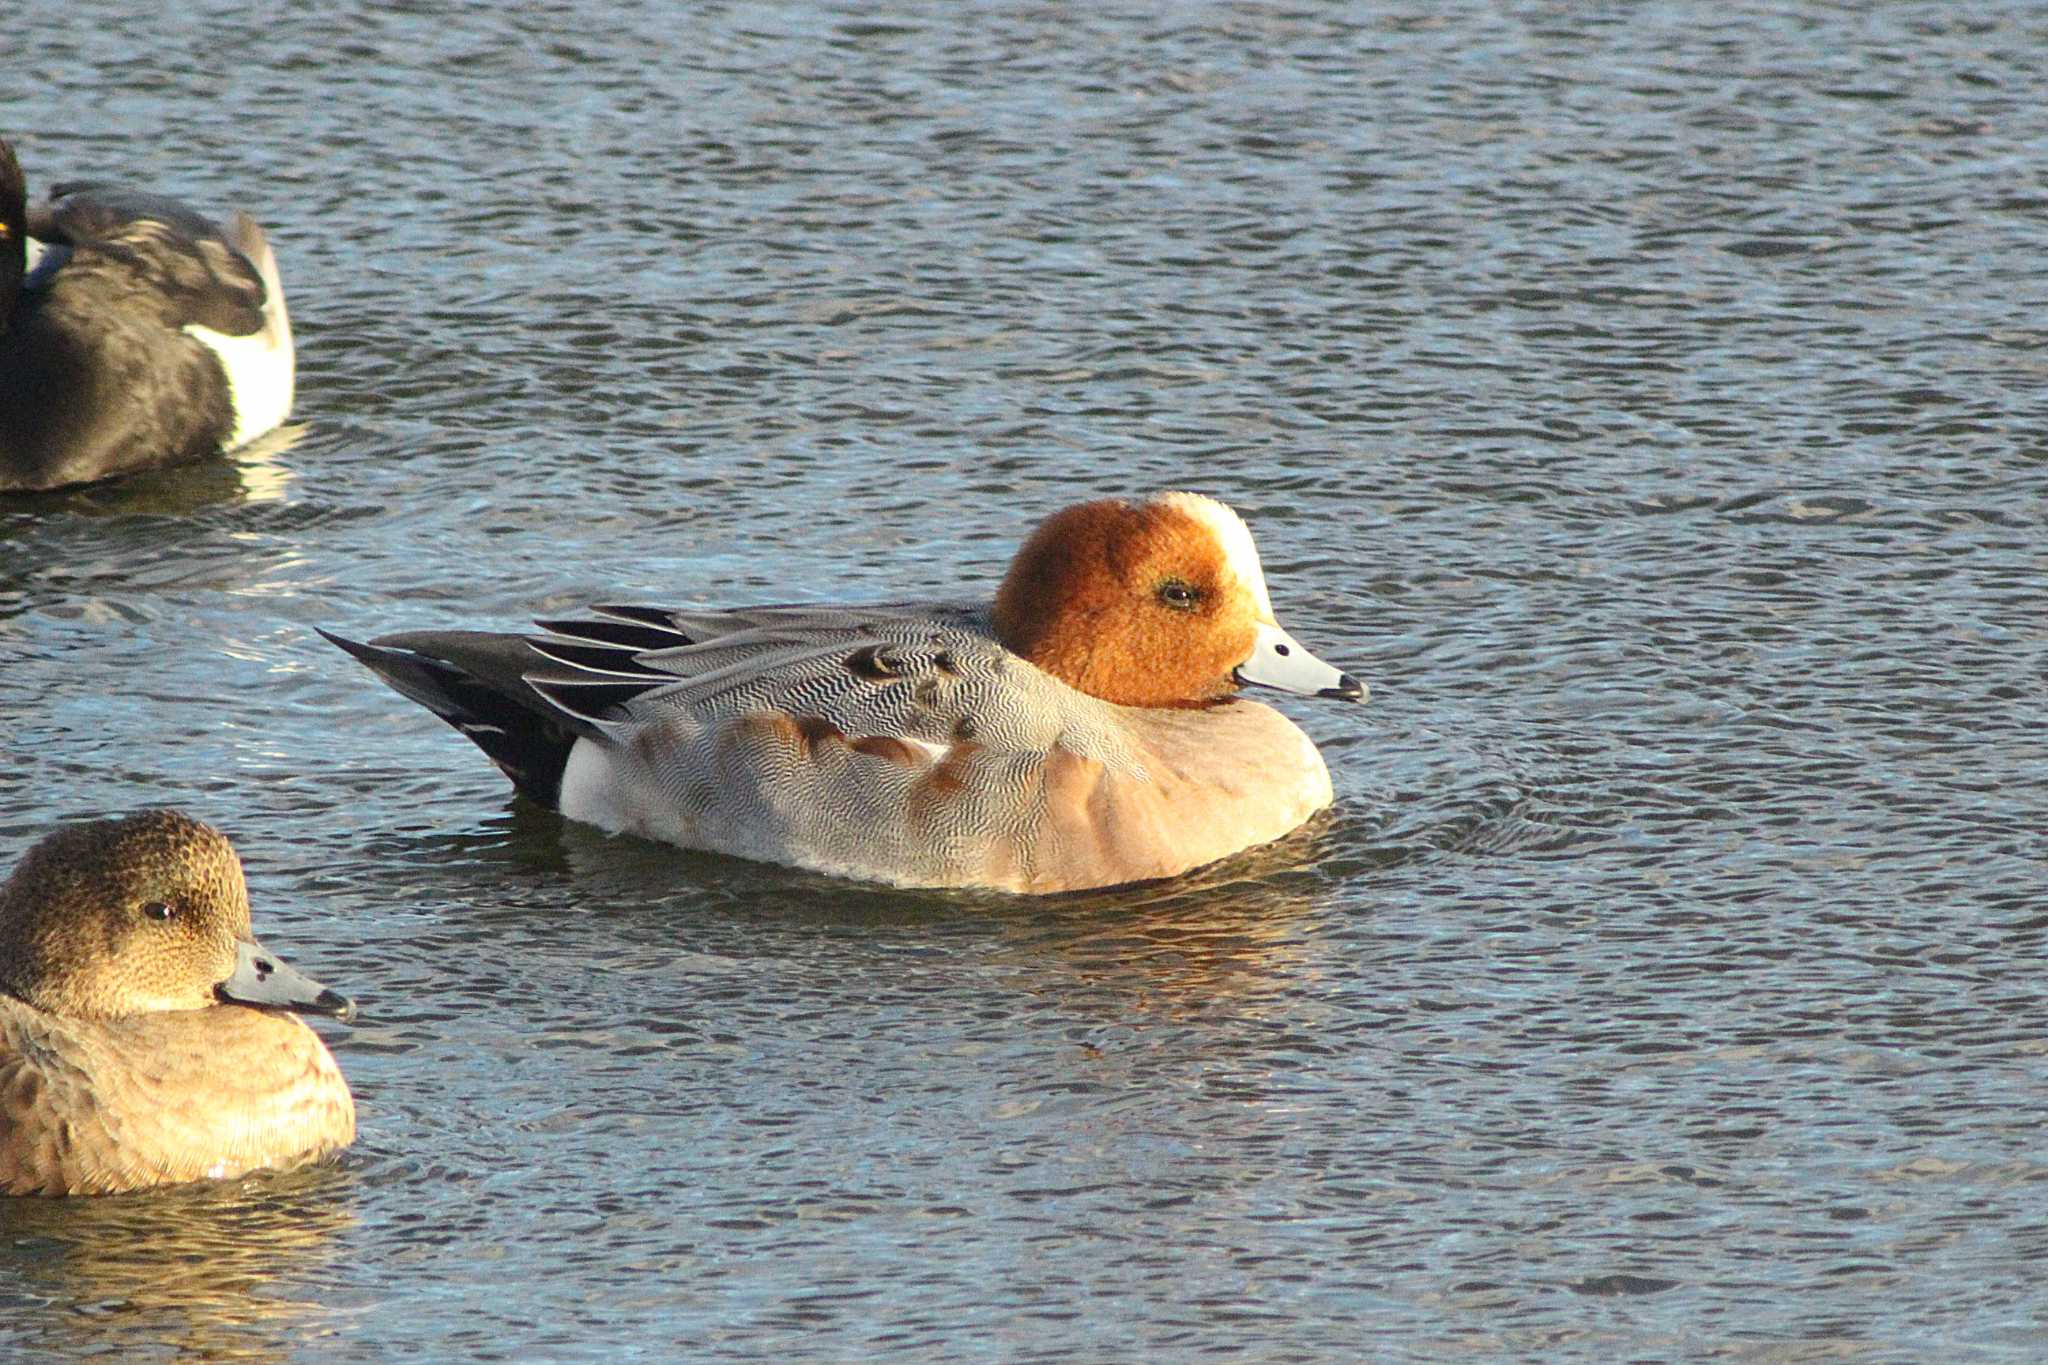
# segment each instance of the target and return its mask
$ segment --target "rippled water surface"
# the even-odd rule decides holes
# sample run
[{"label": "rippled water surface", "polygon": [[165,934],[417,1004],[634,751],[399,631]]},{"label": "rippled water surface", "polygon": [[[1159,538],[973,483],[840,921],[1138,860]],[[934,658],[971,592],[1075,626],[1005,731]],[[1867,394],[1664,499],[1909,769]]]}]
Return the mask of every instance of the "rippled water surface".
[{"label": "rippled water surface", "polygon": [[[2048,1351],[2047,624],[2048,18],[2033,4],[673,5],[162,7],[29,0],[13,9],[0,117],[35,181],[115,173],[260,217],[277,243],[301,345],[297,430],[247,456],[54,497],[0,499],[0,859],[55,821],[173,801],[228,828],[245,852],[265,938],[366,1007],[354,1030],[325,1029],[360,1098],[362,1137],[338,1167],[214,1189],[0,1209],[0,1354],[814,1358],[1453,1357],[2036,1360]],[[1368,709],[1286,703],[1331,759],[1337,807],[1290,841],[1171,885],[1047,902],[883,891],[600,836],[519,804],[479,754],[312,634],[521,622],[595,600],[724,603],[975,591],[1037,517],[1072,498],[1170,486],[1217,492],[1254,524],[1283,621],[1375,689]]]}]

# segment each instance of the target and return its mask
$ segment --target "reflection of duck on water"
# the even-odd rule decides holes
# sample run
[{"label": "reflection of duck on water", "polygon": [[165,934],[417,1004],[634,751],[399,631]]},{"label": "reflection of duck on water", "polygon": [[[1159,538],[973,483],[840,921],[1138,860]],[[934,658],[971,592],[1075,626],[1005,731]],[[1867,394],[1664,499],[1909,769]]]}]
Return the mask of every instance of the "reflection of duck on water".
[{"label": "reflection of duck on water", "polygon": [[1320,867],[1332,854],[1328,814],[1276,842],[1170,881],[1059,898],[1041,914],[1005,916],[997,922],[1006,944],[997,957],[1033,975],[1052,969],[1071,982],[1056,994],[1070,1008],[1090,998],[1071,989],[1074,980],[1098,989],[1107,1014],[1120,1019],[1155,1012],[1168,1016],[1217,1011],[1234,1014],[1299,986],[1298,972],[1321,951],[1308,942],[1334,894],[1335,883]]},{"label": "reflection of duck on water", "polygon": [[199,1358],[283,1358],[303,1346],[334,1310],[305,1298],[356,1219],[344,1197],[353,1179],[331,1169],[313,1168],[263,1181],[206,1183],[91,1200],[0,1199],[0,1278],[10,1286],[7,1340],[18,1349],[65,1358],[108,1351],[127,1358],[141,1349]]},{"label": "reflection of duck on water", "polygon": [[[312,428],[305,423],[288,423],[236,450],[229,459],[199,461],[145,471],[123,479],[73,487],[35,495],[38,510],[59,509],[69,518],[187,517],[215,507],[280,501],[289,494],[298,472],[281,458],[306,439]],[[185,561],[171,559],[165,565],[185,568]],[[0,509],[8,505],[7,495],[0,491]]]}]

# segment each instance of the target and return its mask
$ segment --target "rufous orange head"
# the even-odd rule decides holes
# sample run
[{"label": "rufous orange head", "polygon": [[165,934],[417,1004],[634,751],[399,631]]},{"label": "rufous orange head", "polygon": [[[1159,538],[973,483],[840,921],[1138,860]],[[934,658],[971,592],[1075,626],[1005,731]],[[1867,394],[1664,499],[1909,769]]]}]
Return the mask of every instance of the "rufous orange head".
[{"label": "rufous orange head", "polygon": [[1079,504],[1056,513],[1037,528],[1017,553],[995,599],[994,622],[999,639],[1013,652],[1079,690],[1115,704],[1142,707],[1199,706],[1225,700],[1246,682],[1339,699],[1364,700],[1365,688],[1355,678],[1316,659],[1275,622],[1255,544],[1242,519],[1228,505],[1199,494],[1173,491],[1139,502],[1108,500]]}]

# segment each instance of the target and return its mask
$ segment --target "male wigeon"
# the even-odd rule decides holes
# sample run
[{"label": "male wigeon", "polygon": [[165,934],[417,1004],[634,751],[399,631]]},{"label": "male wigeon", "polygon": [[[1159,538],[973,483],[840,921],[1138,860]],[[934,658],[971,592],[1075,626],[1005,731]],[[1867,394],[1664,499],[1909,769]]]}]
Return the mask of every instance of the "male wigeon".
[{"label": "male wigeon", "polygon": [[62,828],[29,850],[0,890],[0,1192],[10,1195],[101,1194],[301,1165],[350,1144],[356,1128],[351,1094],[326,1046],[292,1010],[353,1017],[353,1003],[291,968],[253,938],[241,862],[224,835],[175,811],[158,811]]},{"label": "male wigeon", "polygon": [[388,635],[368,644],[327,637],[477,743],[525,795],[602,829],[845,876],[902,885],[1053,893],[1171,876],[1287,834],[1333,800],[1330,778],[1314,743],[1278,711],[1234,695],[1246,682],[1355,702],[1367,694],[1358,680],[1316,659],[1276,624],[1253,537],[1234,510],[1204,495],[1171,492],[1141,502],[1101,501],[1072,506],[1043,522],[1018,552],[992,604],[785,605],[723,611],[601,606],[586,620],[542,620],[543,636],[431,631]]},{"label": "male wigeon", "polygon": [[279,425],[291,409],[296,357],[275,259],[260,226],[238,211],[224,229],[175,200],[133,189],[92,183],[57,185],[47,202],[29,210],[23,173],[11,146],[0,140],[0,492],[47,490],[201,458],[243,445]]}]

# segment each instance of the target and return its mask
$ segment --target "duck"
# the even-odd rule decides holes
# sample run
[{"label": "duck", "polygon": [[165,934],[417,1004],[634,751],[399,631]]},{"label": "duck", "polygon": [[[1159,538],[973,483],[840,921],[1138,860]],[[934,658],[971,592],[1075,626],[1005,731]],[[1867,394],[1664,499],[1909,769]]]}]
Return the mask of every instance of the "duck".
[{"label": "duck", "polygon": [[1318,659],[1277,624],[1252,533],[1229,505],[1200,493],[1168,492],[1146,498],[1089,501],[1054,512],[1026,538],[991,600],[707,609],[596,605],[580,618],[537,620],[541,634],[438,630],[400,632],[366,642],[320,633],[478,745],[525,797],[604,831],[899,887],[983,889],[1042,895],[1167,878],[1285,836],[1333,801],[1330,774],[1314,742],[1281,712],[1238,694],[1247,684],[1356,703],[1368,697],[1360,680]]},{"label": "duck", "polygon": [[98,1195],[303,1166],[351,1144],[356,1132],[352,1094],[329,1050],[299,1014],[354,1019],[354,1002],[293,968],[253,937],[244,871],[230,841],[217,830],[179,811],[164,809],[64,826],[28,849],[0,889],[0,1193],[12,1196]]},{"label": "duck", "polygon": [[282,424],[294,399],[295,349],[275,256],[260,225],[239,209],[222,227],[173,198],[101,181],[60,184],[31,211],[22,170],[12,145],[0,139],[0,492],[42,492],[208,457],[245,445]]}]

